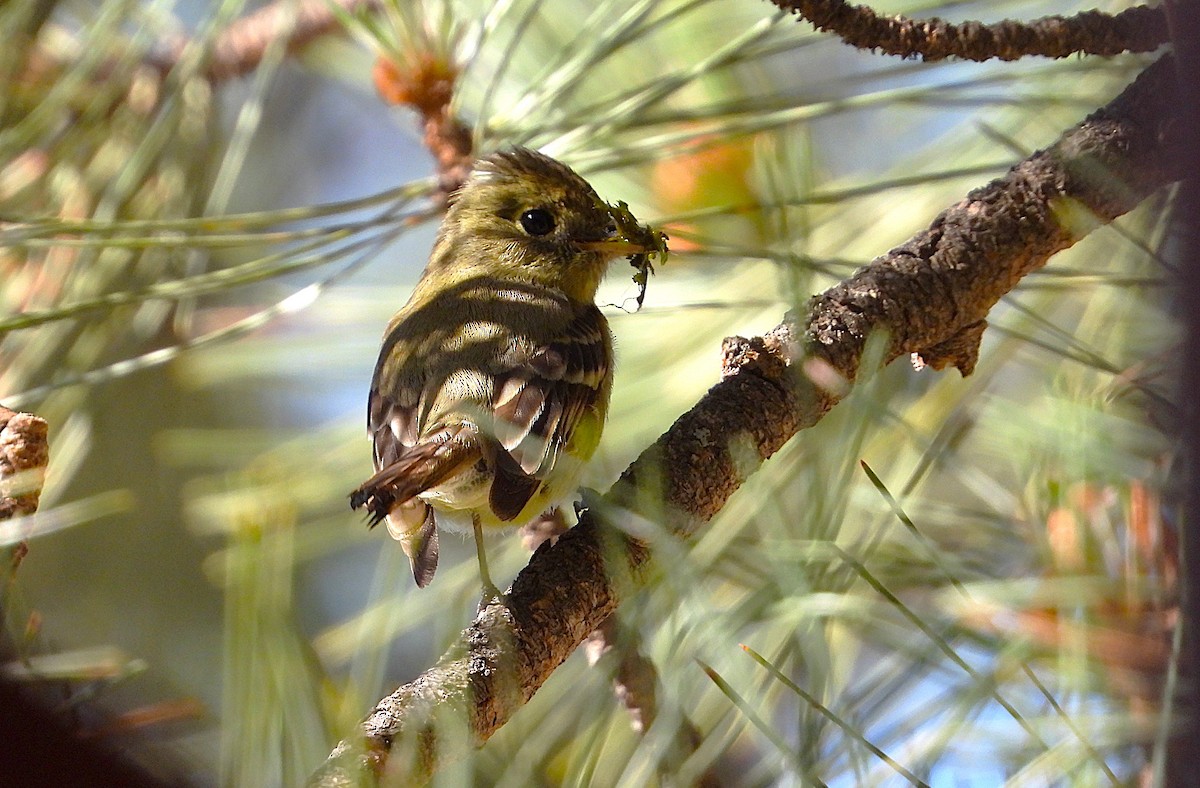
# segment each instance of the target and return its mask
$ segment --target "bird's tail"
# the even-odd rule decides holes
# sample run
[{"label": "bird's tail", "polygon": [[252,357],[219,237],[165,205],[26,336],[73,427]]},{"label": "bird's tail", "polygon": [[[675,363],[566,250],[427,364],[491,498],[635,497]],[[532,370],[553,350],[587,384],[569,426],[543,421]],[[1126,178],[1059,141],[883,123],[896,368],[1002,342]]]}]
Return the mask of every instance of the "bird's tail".
[{"label": "bird's tail", "polygon": [[453,424],[435,432],[404,452],[396,461],[383,468],[349,495],[352,509],[367,508],[371,528],[379,524],[393,509],[406,503],[425,491],[441,485],[463,469],[476,462],[483,456],[478,433],[472,424]]}]

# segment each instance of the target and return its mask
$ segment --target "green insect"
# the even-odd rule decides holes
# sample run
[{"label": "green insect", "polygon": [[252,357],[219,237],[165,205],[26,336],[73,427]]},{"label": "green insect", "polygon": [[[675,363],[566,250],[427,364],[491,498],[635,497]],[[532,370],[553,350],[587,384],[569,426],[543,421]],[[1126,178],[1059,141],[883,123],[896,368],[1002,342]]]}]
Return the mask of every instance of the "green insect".
[{"label": "green insect", "polygon": [[633,279],[639,290],[636,300],[638,310],[642,307],[648,282],[648,277],[655,272],[650,259],[657,258],[659,264],[665,264],[669,252],[667,244],[669,238],[666,234],[647,225],[640,225],[624,201],[618,201],[616,205],[608,205],[608,211],[617,225],[617,234],[631,242],[644,246],[649,252],[630,255],[627,259],[636,270]]}]

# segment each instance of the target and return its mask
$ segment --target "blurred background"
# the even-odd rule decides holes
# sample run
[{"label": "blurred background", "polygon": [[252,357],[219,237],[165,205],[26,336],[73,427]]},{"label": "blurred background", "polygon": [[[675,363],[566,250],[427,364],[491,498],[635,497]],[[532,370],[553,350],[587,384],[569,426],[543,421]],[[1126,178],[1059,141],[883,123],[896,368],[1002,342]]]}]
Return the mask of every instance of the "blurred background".
[{"label": "blurred background", "polygon": [[[371,472],[364,404],[384,325],[418,278],[435,233],[434,166],[414,110],[387,104],[372,83],[378,58],[408,66],[419,56],[449,67],[454,111],[481,153],[512,143],[539,148],[579,169],[603,197],[668,230],[672,252],[637,311],[632,271],[616,265],[600,297],[617,339],[618,367],[609,427],[585,484],[601,491],[719,377],[721,337],[754,334],[930,223],[936,214],[1112,99],[1150,60],[1145,57],[927,64],[857,52],[766,3],[745,0],[345,3],[333,31],[290,52],[278,38],[243,75],[210,73],[217,34],[257,8],[236,2],[26,2],[0,7],[8,47],[0,62],[0,404],[42,415],[51,425],[51,459],[40,511],[22,522],[23,559],[4,563],[4,674],[43,695],[81,735],[113,745],[170,782],[194,785],[298,785],[384,693],[430,666],[472,618],[479,588],[472,545],[450,534],[436,581],[417,593],[399,546],[348,510],[346,494]],[[657,672],[658,718],[641,734],[611,690],[612,664],[573,657],[473,759],[439,778],[446,785],[688,785],[709,774],[736,785],[906,785],[911,773],[936,786],[1126,782],[1162,769],[1175,627],[1174,432],[1170,354],[1178,335],[1164,283],[1170,193],[1160,193],[1112,226],[1101,227],[1025,281],[993,311],[975,374],[916,372],[900,362],[862,379],[850,397],[766,464],[692,544],[661,538],[662,576],[621,609],[631,642]],[[1079,12],[1090,3],[885,3],[883,12],[989,21]],[[515,535],[488,543],[495,578],[504,586],[528,559]],[[682,730],[693,741],[686,754],[668,745]]]}]

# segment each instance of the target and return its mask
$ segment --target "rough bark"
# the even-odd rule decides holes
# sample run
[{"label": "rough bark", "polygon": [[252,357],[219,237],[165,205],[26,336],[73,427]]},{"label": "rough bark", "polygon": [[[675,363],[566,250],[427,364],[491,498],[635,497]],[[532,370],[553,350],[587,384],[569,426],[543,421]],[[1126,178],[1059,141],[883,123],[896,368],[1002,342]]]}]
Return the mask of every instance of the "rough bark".
[{"label": "rough bark", "polygon": [[1150,52],[1169,41],[1166,19],[1161,6],[1135,6],[1114,15],[1092,10],[1068,17],[1050,16],[1029,21],[1007,20],[991,24],[972,21],[951,23],[936,17],[924,19],[880,15],[869,7],[853,5],[843,0],[771,0],[780,8],[800,15],[818,30],[835,34],[849,45],[886,54],[932,61],[954,58],[979,62],[994,59],[1010,61],[1031,55],[1058,58],[1079,54],[1110,56],[1126,52]]},{"label": "rough bark", "polygon": [[48,426],[45,420],[32,414],[19,412],[0,406],[0,521],[34,513],[37,509],[45,471],[48,461]]}]

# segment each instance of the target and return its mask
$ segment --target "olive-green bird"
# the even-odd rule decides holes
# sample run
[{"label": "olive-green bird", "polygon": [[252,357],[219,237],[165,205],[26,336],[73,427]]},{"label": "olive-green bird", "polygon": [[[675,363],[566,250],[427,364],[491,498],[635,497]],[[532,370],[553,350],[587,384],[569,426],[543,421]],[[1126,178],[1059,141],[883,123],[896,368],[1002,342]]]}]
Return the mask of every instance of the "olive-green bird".
[{"label": "olive-green bird", "polygon": [[574,495],[583,468],[596,449],[604,424],[612,382],[613,352],[610,330],[594,299],[607,265],[620,256],[666,254],[662,236],[636,224],[625,205],[607,206],[586,181],[562,163],[530,150],[516,147],[481,159],[453,200],[439,232],[429,262],[408,303],[389,321],[367,405],[376,474],[351,494],[351,507],[369,509],[371,526],[383,521],[408,555],[418,587],[429,584],[438,564],[438,526],[474,530],[485,596],[499,596],[486,571],[480,529],[521,526]]}]

